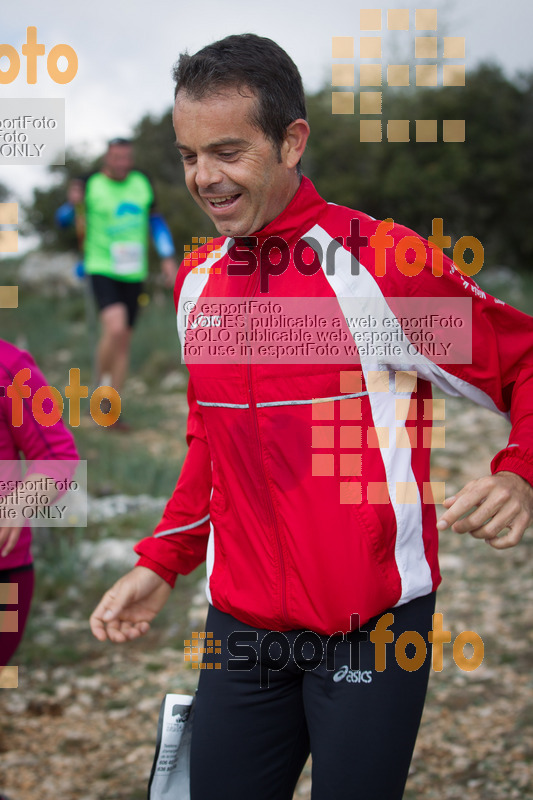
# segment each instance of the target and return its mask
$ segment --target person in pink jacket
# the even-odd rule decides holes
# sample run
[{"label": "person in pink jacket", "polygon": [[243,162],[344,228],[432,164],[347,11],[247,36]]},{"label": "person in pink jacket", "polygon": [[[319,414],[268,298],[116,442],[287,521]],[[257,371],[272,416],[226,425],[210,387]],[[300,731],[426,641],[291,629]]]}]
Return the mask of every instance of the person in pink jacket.
[{"label": "person in pink jacket", "polygon": [[[17,584],[18,590],[3,593],[11,603],[0,605],[0,611],[17,609],[18,613],[17,631],[0,629],[0,670],[10,662],[21,640],[30,608],[34,584],[33,563],[31,549],[31,527],[27,524],[21,524],[18,518],[10,519],[7,511],[13,497],[10,481],[20,478],[20,472],[14,473],[22,454],[28,468],[21,481],[35,485],[35,480],[42,476],[52,478],[71,477],[73,463],[79,459],[73,437],[60,419],[48,427],[37,420],[32,409],[32,399],[37,391],[48,383],[30,354],[0,338],[0,510],[5,509],[0,516],[0,585]],[[44,505],[53,500],[58,494],[52,481],[46,481],[52,488],[40,493],[40,503]],[[45,399],[42,404],[44,414],[51,413],[52,399]],[[18,505],[25,489],[23,484],[18,491]]]}]

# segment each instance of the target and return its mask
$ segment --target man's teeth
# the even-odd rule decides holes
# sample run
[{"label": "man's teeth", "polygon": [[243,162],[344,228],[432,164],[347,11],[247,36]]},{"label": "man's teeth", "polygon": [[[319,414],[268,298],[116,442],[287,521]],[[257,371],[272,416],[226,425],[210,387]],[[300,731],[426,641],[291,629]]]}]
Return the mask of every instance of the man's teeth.
[{"label": "man's teeth", "polygon": [[211,199],[210,202],[214,205],[219,205],[227,202],[228,201],[233,199],[237,195],[231,195],[229,196],[223,197],[215,199]]}]

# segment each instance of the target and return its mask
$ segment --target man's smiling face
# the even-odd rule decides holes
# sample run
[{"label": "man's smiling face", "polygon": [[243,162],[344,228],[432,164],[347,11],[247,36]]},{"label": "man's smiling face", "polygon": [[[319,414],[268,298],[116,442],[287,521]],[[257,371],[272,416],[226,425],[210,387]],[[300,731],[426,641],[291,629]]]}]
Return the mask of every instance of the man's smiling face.
[{"label": "man's smiling face", "polygon": [[257,99],[252,90],[229,88],[217,93],[196,101],[183,91],[178,92],[173,117],[177,145],[184,164],[186,184],[193,198],[213,221],[219,233],[229,237],[253,235],[280,214],[294,196],[299,184],[288,142],[282,144],[280,155],[272,142],[250,121]]}]

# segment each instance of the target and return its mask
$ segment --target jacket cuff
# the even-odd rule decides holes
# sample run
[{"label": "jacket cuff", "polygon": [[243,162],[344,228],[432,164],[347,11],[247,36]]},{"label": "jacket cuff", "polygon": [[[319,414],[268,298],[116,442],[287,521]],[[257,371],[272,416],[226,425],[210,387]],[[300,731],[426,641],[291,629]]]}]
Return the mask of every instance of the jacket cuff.
[{"label": "jacket cuff", "polygon": [[139,559],[134,566],[142,566],[152,570],[168,583],[173,589],[177,579],[177,574],[154,561],[148,557],[143,555]]},{"label": "jacket cuff", "polygon": [[497,453],[491,463],[491,473],[494,474],[501,471],[508,471],[517,474],[533,486],[533,453],[531,450],[519,446],[507,448]]}]

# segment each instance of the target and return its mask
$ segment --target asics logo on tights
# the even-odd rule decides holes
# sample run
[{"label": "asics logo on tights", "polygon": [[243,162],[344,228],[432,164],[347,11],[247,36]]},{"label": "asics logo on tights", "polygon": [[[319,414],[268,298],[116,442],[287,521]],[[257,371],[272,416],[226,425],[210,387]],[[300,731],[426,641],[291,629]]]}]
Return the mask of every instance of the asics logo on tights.
[{"label": "asics logo on tights", "polygon": [[333,674],[333,679],[336,683],[344,680],[348,683],[372,683],[372,674],[371,670],[367,670],[363,671],[359,670],[350,670],[348,665],[343,665],[338,671]]}]

